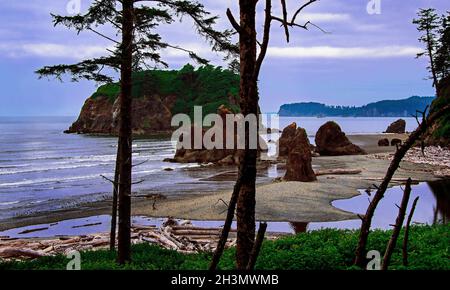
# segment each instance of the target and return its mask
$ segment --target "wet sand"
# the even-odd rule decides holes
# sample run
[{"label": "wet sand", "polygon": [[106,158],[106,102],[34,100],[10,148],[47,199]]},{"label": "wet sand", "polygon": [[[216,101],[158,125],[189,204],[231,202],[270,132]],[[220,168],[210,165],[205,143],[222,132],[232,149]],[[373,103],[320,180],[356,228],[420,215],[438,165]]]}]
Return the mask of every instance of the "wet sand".
[{"label": "wet sand", "polygon": [[[340,156],[336,157],[317,157],[312,159],[315,170],[336,169],[360,169],[362,173],[355,175],[328,175],[318,177],[318,181],[310,183],[294,182],[286,182],[257,185],[257,207],[256,212],[258,220],[320,222],[355,219],[355,214],[337,209],[330,204],[334,200],[350,198],[359,194],[358,189],[364,189],[381,182],[386,170],[389,165],[389,161],[375,159],[368,156]],[[223,201],[228,202],[231,194],[231,190],[206,195],[196,194],[159,199],[154,205],[153,199],[143,197],[133,198],[133,215],[138,216],[185,218],[195,220],[221,220],[225,218],[226,212],[226,207]],[[76,208],[44,213],[1,221],[0,230],[4,230],[24,226],[49,223],[70,219],[110,213],[110,201],[102,201]],[[418,165],[403,161],[401,168],[395,176],[391,186],[400,184],[409,177],[416,181],[429,181],[438,179],[433,175],[433,166],[422,164]],[[394,152],[395,147],[378,147],[377,143],[379,139],[386,137],[390,140],[394,138],[406,139],[407,135],[388,134],[354,135],[348,137],[356,144],[364,148],[369,154],[387,152]],[[284,164],[277,165],[282,169]],[[228,178],[232,178],[231,174]]]}]

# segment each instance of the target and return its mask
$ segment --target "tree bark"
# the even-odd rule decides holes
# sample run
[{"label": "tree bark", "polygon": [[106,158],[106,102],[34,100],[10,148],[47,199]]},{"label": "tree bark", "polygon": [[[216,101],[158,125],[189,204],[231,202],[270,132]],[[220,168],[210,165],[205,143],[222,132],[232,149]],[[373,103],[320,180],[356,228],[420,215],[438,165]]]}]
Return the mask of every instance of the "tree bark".
[{"label": "tree bark", "polygon": [[363,268],[365,264],[366,246],[370,230],[372,219],[376,208],[378,204],[384,196],[388,186],[391,181],[393,176],[400,165],[400,163],[407,152],[416,142],[426,132],[428,128],[432,126],[436,120],[443,116],[450,109],[450,105],[445,107],[432,114],[421,123],[418,127],[398,149],[395,154],[391,162],[383,181],[377,190],[362,220],[360,231],[359,241],[355,253],[355,265]]},{"label": "tree bark", "polygon": [[221,234],[218,244],[209,267],[209,270],[216,270],[218,264],[225,248],[225,247],[231,227],[235,212],[237,202],[241,186],[241,182],[243,173],[240,168],[237,181],[234,187],[233,191],[228,207],[227,215]]},{"label": "tree bark", "polygon": [[417,196],[414,200],[412,205],[410,213],[408,217],[407,222],[405,226],[404,238],[403,240],[402,251],[403,265],[406,266],[408,265],[408,246],[409,232],[410,226],[418,200],[419,200],[419,196]]},{"label": "tree bark", "polygon": [[386,249],[381,268],[381,270],[386,270],[388,269],[391,257],[396,245],[404,220],[408,203],[410,197],[412,181],[410,177],[407,181],[398,214],[394,228]]},{"label": "tree bark", "polygon": [[110,240],[110,251],[115,251],[116,239],[117,217],[118,199],[118,189],[120,180],[119,176],[120,158],[120,149],[118,146],[117,152],[115,170],[113,185],[112,209],[111,219]]},{"label": "tree bark", "polygon": [[[247,267],[251,252],[253,247],[255,236],[255,210],[256,200],[255,193],[257,149],[249,149],[249,131],[252,126],[246,123],[245,140],[246,147],[240,164],[243,173],[240,191],[237,203],[237,245],[236,258],[237,268],[242,270]],[[240,63],[241,67],[240,76],[240,87],[241,111],[244,116],[251,114],[258,115],[258,99],[256,77],[255,78],[256,56],[257,52],[256,45],[256,0],[239,0],[240,12]]]},{"label": "tree bark", "polygon": [[258,232],[257,237],[255,241],[247,267],[247,270],[253,270],[256,264],[257,259],[259,255],[262,244],[264,240],[264,238],[267,228],[267,223],[263,222],[265,223],[261,223]]},{"label": "tree bark", "polygon": [[119,151],[120,161],[119,173],[120,177],[119,190],[119,207],[118,254],[118,263],[123,264],[131,261],[131,190],[132,178],[131,174],[132,170],[132,133],[131,122],[132,118],[131,114],[132,98],[132,70],[133,20],[133,0],[122,0],[122,42],[121,47],[122,51],[121,78],[120,82],[121,86],[120,105]]}]

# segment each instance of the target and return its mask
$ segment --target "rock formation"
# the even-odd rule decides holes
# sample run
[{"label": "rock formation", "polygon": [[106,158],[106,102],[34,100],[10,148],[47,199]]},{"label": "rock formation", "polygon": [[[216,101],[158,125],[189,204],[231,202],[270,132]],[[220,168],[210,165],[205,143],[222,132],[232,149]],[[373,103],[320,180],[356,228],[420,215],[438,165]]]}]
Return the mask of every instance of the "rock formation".
[{"label": "rock formation", "polygon": [[278,156],[281,157],[287,157],[289,153],[289,146],[292,142],[292,141],[295,136],[297,129],[297,125],[295,122],[284,128],[280,137],[278,141],[278,151],[279,149]]},{"label": "rock formation", "polygon": [[378,146],[383,147],[389,146],[390,144],[389,139],[385,138],[381,139],[378,142]]},{"label": "rock formation", "polygon": [[[295,132],[287,146],[288,148],[288,156],[286,164],[286,173],[283,180],[290,181],[297,181],[308,182],[317,180],[315,173],[312,168],[312,156],[311,152],[310,145],[306,132],[303,128],[296,128]],[[292,129],[294,126],[290,125],[288,128]]]},{"label": "rock formation", "polygon": [[398,139],[399,138],[395,138],[391,140],[391,146],[395,146],[400,145],[402,144],[402,140]]},{"label": "rock formation", "polygon": [[[239,76],[230,71],[210,66],[195,68],[187,64],[180,70],[153,70],[138,72],[134,74],[132,114],[132,127],[134,135],[152,135],[172,132],[171,121],[173,115],[181,113],[193,116],[194,106],[202,106],[202,112],[204,116],[214,112],[220,104],[224,104],[235,112],[239,112],[238,100]],[[65,133],[116,135],[118,131],[119,101],[120,87],[119,83],[109,83],[99,87],[95,93],[87,99],[78,118]]]},{"label": "rock formation", "polygon": [[389,125],[385,132],[386,133],[391,133],[404,134],[406,129],[406,121],[402,119],[400,119],[396,121]]},{"label": "rock formation", "polygon": [[[449,112],[438,120],[428,131],[425,137],[425,143],[428,145],[432,145],[437,146],[446,147],[450,148],[450,112]],[[438,86],[440,94],[435,100],[432,104],[430,111],[434,112],[440,109],[445,106],[450,104],[450,76],[441,80]]]},{"label": "rock formation", "polygon": [[[233,114],[230,110],[223,105],[221,105],[217,111],[218,115],[222,118],[223,126],[223,142],[222,149],[215,148],[211,149],[207,149],[203,144],[202,149],[194,149],[194,138],[191,137],[195,135],[195,126],[190,127],[190,132],[184,133],[182,137],[185,138],[190,138],[191,141],[190,148],[181,148],[177,149],[174,158],[165,160],[165,161],[181,163],[214,163],[220,165],[238,165],[240,161],[243,151],[237,147],[239,141],[239,137],[237,133],[236,126],[232,129],[233,133],[234,147],[231,149],[226,149],[226,143],[228,136],[225,119],[227,114]],[[259,138],[259,153],[268,149],[262,138]],[[202,138],[204,137],[208,130],[202,130]],[[183,139],[178,141],[183,142]]]},{"label": "rock formation", "polygon": [[[133,99],[132,108],[133,115],[132,124],[133,134],[138,135],[147,135],[159,133],[167,133],[171,131],[171,121],[172,115],[171,110],[176,100],[175,96],[169,96],[162,98],[158,95],[151,96]],[[117,135],[118,131],[118,122],[119,110],[118,97],[113,103],[109,98],[100,96],[94,99],[92,98],[87,99],[78,118],[66,132],[67,133],[94,134]]]},{"label": "rock formation", "polygon": [[334,122],[330,121],[321,126],[318,131],[315,137],[316,150],[320,155],[327,156],[354,155],[362,155],[367,153],[355,144],[351,143],[345,134],[341,129],[339,125]]}]

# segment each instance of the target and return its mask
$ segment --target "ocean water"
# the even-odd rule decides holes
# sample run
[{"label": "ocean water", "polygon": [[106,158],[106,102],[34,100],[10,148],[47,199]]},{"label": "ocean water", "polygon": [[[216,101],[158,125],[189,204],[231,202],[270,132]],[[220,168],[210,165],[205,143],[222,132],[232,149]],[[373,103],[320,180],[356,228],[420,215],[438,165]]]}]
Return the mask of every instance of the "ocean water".
[{"label": "ocean water", "polygon": [[[91,136],[63,133],[75,119],[74,117],[37,117],[21,118],[0,117],[0,220],[8,218],[73,207],[86,203],[110,198],[112,185],[100,176],[113,177],[117,143],[116,138]],[[133,146],[133,162],[140,165],[134,168],[133,180],[142,182],[133,186],[136,194],[162,193],[166,195],[189,194],[201,194],[231,187],[233,180],[208,180],[209,177],[230,172],[231,168],[207,168],[194,164],[175,164],[163,162],[165,158],[172,157],[175,151],[175,145],[168,138],[136,139]],[[397,118],[334,118],[348,134],[380,133]],[[311,137],[321,125],[331,119],[327,118],[289,118],[280,118],[280,129],[294,121],[300,126],[304,127]],[[269,170],[259,175],[258,182],[266,181],[276,176],[276,171]],[[415,126],[415,120],[410,117],[407,121],[407,129],[411,131]],[[174,171],[165,171],[169,167]]]}]

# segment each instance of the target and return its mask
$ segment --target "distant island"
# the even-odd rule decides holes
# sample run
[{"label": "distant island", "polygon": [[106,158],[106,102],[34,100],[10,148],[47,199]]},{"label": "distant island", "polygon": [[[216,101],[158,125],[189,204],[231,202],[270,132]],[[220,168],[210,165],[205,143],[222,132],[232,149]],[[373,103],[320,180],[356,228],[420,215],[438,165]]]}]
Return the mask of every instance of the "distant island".
[{"label": "distant island", "polygon": [[416,113],[416,110],[423,110],[432,103],[435,97],[427,97],[413,96],[409,98],[398,100],[385,100],[372,103],[359,107],[353,106],[333,106],[315,102],[306,102],[281,105],[279,112],[279,116],[292,117],[372,117],[408,117]]}]

